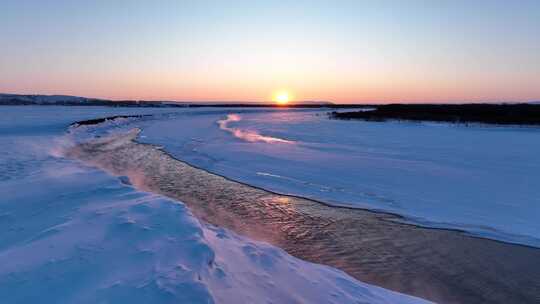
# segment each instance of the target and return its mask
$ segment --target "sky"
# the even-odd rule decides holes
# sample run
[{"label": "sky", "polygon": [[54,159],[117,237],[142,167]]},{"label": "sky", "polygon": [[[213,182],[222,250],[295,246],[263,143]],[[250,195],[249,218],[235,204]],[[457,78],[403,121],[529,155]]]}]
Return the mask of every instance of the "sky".
[{"label": "sky", "polygon": [[0,0],[0,93],[64,94],[99,98],[190,101],[267,101],[278,92],[287,91],[294,100],[320,100],[344,103],[401,102],[487,102],[540,100],[540,1],[457,0],[335,1],[204,1],[121,1]]}]

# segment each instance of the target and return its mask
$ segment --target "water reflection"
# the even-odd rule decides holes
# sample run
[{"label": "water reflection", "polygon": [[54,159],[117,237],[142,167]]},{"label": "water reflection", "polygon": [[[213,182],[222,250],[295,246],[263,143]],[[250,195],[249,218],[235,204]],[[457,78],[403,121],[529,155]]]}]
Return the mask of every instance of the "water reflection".
[{"label": "water reflection", "polygon": [[273,202],[277,204],[284,205],[288,205],[292,203],[292,201],[290,197],[282,196],[278,197],[273,198]]}]

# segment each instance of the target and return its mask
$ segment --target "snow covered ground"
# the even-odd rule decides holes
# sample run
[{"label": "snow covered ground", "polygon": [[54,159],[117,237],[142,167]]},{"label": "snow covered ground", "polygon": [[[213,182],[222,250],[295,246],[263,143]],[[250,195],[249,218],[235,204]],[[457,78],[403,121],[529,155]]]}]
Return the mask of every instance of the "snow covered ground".
[{"label": "snow covered ground", "polygon": [[[226,230],[201,224],[182,203],[149,193],[141,192],[131,187],[126,179],[113,177],[101,171],[62,157],[62,148],[78,139],[64,133],[70,123],[77,120],[117,115],[170,112],[170,109],[130,109],[67,107],[2,107],[0,121],[0,276],[0,298],[2,303],[272,303],[425,303],[425,301],[359,282],[333,268],[301,261],[272,246],[240,237]],[[218,128],[212,117],[202,115],[204,121],[211,120],[209,127]],[[151,125],[161,120],[142,122]]]},{"label": "snow covered ground", "polygon": [[202,109],[197,111],[189,110],[170,117],[138,124],[143,130],[140,141],[162,146],[171,154],[194,165],[233,179],[281,193],[300,195],[333,204],[387,211],[405,216],[407,221],[428,226],[460,229],[479,236],[534,246],[540,246],[540,140],[540,129],[484,126],[464,126],[433,123],[373,122],[328,120],[324,110],[302,110]]}]

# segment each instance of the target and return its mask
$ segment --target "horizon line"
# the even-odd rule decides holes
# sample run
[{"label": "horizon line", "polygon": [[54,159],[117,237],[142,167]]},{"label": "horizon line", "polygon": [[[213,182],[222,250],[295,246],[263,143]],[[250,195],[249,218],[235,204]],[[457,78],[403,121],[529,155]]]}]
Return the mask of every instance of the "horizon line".
[{"label": "horizon line", "polygon": [[[488,103],[486,104],[509,103],[531,103],[540,102],[540,97],[521,101],[517,100],[500,100],[496,101],[492,100],[481,101],[475,100],[420,100],[409,101],[407,100],[397,101],[368,101],[338,102],[327,100],[310,99],[290,101],[289,105],[298,105],[303,103],[318,104],[347,105],[368,105],[391,104],[473,104]],[[123,98],[99,97],[92,97],[80,95],[75,95],[59,93],[60,94],[28,93],[12,93],[0,92],[0,95],[39,96],[44,96],[48,97],[57,96],[78,98],[82,98],[92,100],[100,100],[114,102],[167,102],[183,104],[216,103],[221,104],[219,103],[239,104],[243,103],[250,104],[274,104],[277,102],[270,100],[265,100],[261,101],[253,100],[187,100],[161,99],[155,98],[145,99]]]}]

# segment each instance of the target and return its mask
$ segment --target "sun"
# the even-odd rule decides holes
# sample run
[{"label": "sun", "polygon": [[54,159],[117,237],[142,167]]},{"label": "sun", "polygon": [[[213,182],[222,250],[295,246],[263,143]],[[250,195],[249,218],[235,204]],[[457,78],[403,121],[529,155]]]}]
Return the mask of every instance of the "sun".
[{"label": "sun", "polygon": [[285,105],[289,103],[291,99],[291,97],[289,93],[285,91],[283,91],[276,93],[274,96],[274,101],[279,105]]},{"label": "sun", "polygon": [[289,97],[288,93],[284,92],[285,93],[281,93],[276,96],[276,102],[279,104],[287,104],[289,101]]}]

